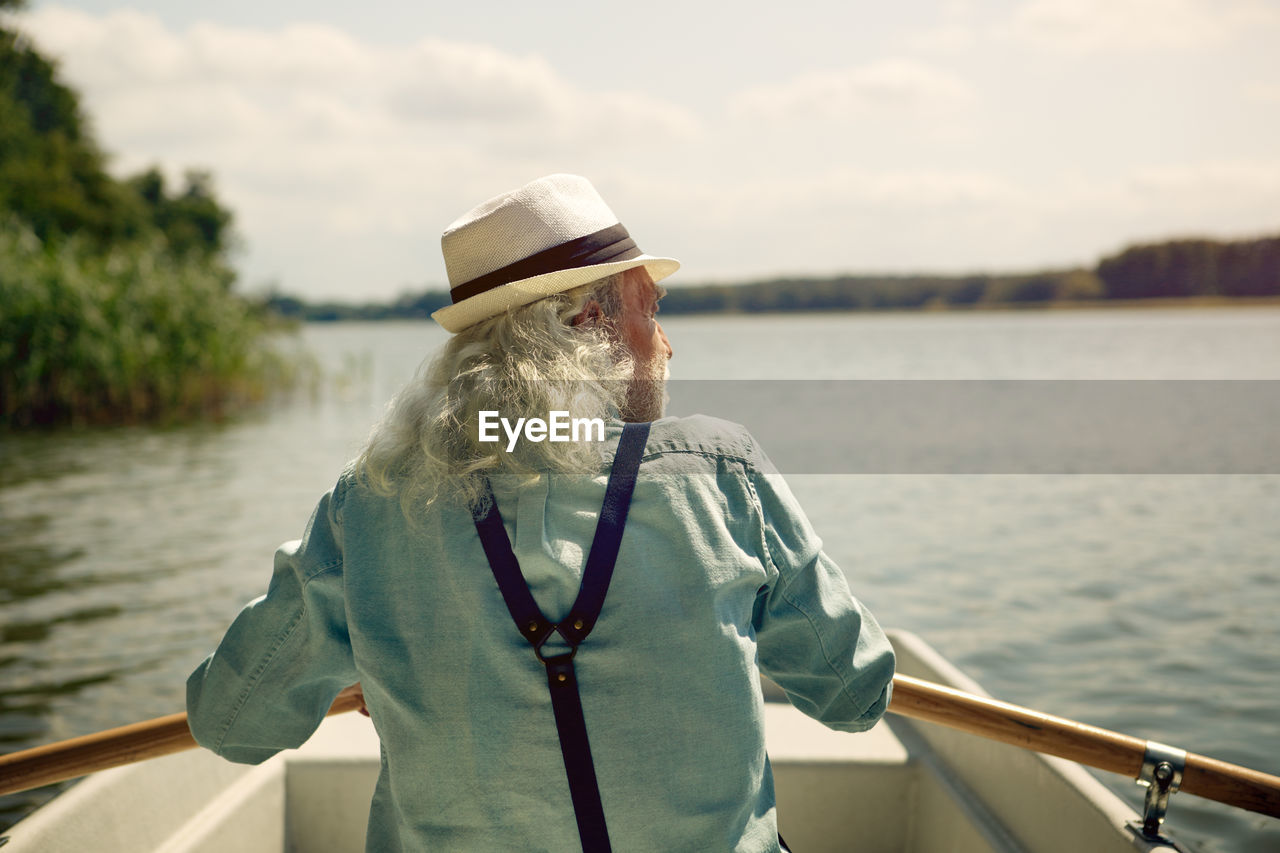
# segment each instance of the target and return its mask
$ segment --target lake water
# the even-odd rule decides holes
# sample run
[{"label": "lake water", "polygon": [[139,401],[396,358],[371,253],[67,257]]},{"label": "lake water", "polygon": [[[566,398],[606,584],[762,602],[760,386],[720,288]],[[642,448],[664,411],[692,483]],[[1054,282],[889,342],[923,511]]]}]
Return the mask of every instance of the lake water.
[{"label": "lake water", "polygon": [[[781,466],[831,553],[884,624],[917,631],[999,698],[1280,774],[1280,476],[1273,474],[1095,473],[802,473]],[[184,677],[215,643],[241,604],[265,590],[275,546],[299,535],[314,504],[359,446],[384,403],[446,335],[432,324],[307,326],[301,335],[326,370],[315,393],[232,423],[165,430],[129,429],[0,438],[0,750],[20,749],[182,709]],[[1280,308],[1227,309],[671,318],[664,324],[674,346],[673,377],[691,380],[1280,380]],[[1280,850],[1280,822],[1184,795],[1173,797],[1169,825],[1193,849],[1206,851]],[[0,827],[12,822],[56,789],[0,799]],[[1131,781],[1101,776],[1136,807],[1142,793]]]}]

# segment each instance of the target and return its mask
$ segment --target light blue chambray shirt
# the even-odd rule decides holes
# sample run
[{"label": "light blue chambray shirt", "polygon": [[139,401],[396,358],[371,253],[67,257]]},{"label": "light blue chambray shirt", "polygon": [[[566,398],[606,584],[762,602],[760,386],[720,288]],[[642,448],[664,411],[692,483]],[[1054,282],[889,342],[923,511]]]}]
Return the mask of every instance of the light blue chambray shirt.
[{"label": "light blue chambray shirt", "polygon": [[[854,597],[791,493],[746,430],[728,422],[696,417],[660,419],[652,427],[602,616],[574,659],[611,844],[618,851],[778,851],[774,796],[764,739],[760,671],[777,680],[797,708],[838,730],[865,731],[885,712],[894,665],[893,652],[875,619]],[[233,761],[256,763],[308,739],[339,690],[359,680],[382,744],[382,767],[371,810],[367,847],[369,851],[571,851],[580,847],[543,665],[515,627],[489,568],[470,514],[461,506],[436,504],[417,530],[406,524],[398,501],[372,495],[348,471],[317,508],[301,540],[281,547],[267,593],[241,611],[219,646],[192,674],[187,684],[190,728],[200,744]],[[517,558],[540,609],[551,619],[564,618],[576,596],[607,480],[604,474],[593,479],[551,476],[521,487],[494,483],[496,499]],[[615,448],[622,424],[612,423],[605,438]]]}]

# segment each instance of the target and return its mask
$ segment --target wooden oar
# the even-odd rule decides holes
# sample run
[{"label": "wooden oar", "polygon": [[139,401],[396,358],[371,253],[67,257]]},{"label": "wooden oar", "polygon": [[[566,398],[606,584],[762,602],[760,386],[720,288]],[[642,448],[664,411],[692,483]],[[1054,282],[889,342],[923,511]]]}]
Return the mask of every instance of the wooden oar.
[{"label": "wooden oar", "polygon": [[[197,747],[183,712],[157,718],[0,756],[0,795],[36,788],[106,769],[162,756]],[[329,709],[328,715],[347,712],[362,707],[362,699],[354,686],[341,692]]]},{"label": "wooden oar", "polygon": [[[900,715],[936,723],[1026,749],[1058,756],[1082,764],[1137,779],[1141,771],[1148,741],[1126,735],[898,674],[894,676],[894,692],[889,710]],[[1280,777],[1188,752],[1180,791],[1275,817],[1280,817]]]},{"label": "wooden oar", "polygon": [[[972,694],[900,674],[894,676],[894,692],[889,712],[943,725],[1016,746],[1065,758],[1076,762],[1137,779],[1148,743],[1144,740]],[[196,747],[187,727],[186,715],[180,713],[0,757],[0,795],[34,788],[108,768]],[[1280,817],[1280,777],[1188,752],[1180,790],[1259,813]],[[328,714],[342,713],[360,707],[361,701],[354,689],[347,689],[335,700]]]}]

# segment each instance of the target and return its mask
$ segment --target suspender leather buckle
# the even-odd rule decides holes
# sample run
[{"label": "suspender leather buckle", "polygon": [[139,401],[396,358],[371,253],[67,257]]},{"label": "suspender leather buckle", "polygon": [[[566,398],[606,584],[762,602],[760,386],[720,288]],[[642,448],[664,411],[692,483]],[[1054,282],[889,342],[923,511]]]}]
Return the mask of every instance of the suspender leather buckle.
[{"label": "suspender leather buckle", "polygon": [[540,649],[551,637],[557,626],[544,619],[531,619],[525,624],[520,627],[525,639],[532,645],[540,660],[542,660]]},{"label": "suspender leather buckle", "polygon": [[576,680],[572,660],[576,651],[576,646],[572,651],[566,654],[545,658],[543,660],[547,669],[548,681],[551,686],[570,686]]},{"label": "suspender leather buckle", "polygon": [[544,655],[543,647],[557,631],[563,636],[564,632],[557,629],[549,631],[539,640],[532,645],[539,661],[549,666],[558,661],[571,662],[575,656],[578,649],[578,644],[566,638],[570,648],[568,652],[549,656]]}]

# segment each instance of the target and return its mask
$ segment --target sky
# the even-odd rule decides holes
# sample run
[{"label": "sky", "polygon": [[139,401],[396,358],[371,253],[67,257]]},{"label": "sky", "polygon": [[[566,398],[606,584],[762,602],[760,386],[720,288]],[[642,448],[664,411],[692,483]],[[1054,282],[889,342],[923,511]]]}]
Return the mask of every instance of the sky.
[{"label": "sky", "polygon": [[1241,238],[1280,232],[1280,1],[1262,0],[904,0],[897,3],[803,0],[764,4],[653,0],[640,4],[489,2],[471,4],[231,0],[205,4],[159,0],[34,0],[13,19],[76,87],[115,172],[124,176],[156,163],[177,181],[187,169],[210,170],[219,196],[234,212],[242,290],[276,289],[313,300],[375,301],[446,284],[438,236],[454,219],[486,199],[553,171],[587,175],[644,251],[680,258],[684,267],[667,285],[841,273],[1008,271],[1087,265],[1132,243],[1182,236]]}]

